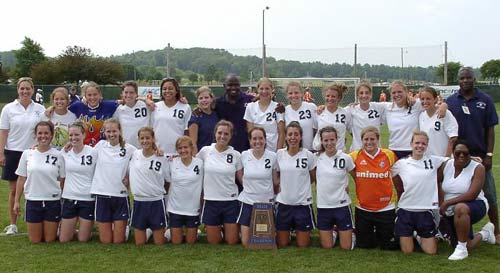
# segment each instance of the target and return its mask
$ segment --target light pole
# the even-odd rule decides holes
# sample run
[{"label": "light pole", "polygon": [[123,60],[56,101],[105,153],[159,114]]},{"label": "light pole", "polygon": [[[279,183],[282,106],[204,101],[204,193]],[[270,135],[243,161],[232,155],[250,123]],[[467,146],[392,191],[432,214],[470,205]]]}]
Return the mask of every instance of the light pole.
[{"label": "light pole", "polygon": [[265,77],[267,76],[266,69],[266,57],[265,38],[265,11],[268,10],[269,10],[269,6],[266,6],[262,11],[262,76]]}]

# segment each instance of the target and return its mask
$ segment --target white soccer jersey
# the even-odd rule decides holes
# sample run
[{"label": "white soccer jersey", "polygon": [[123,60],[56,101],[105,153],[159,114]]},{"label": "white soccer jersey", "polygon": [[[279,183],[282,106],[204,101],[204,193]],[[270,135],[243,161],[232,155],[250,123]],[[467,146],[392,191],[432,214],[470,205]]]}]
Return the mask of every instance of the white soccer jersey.
[{"label": "white soccer jersey", "polygon": [[244,172],[243,179],[243,190],[237,199],[244,203],[252,205],[256,202],[272,202],[274,196],[273,187],[272,172],[276,164],[276,153],[266,150],[262,157],[258,160],[253,154],[252,149],[242,152],[241,160]]},{"label": "white soccer jersey", "polygon": [[94,148],[97,152],[98,161],[97,161],[94,175],[91,188],[91,193],[93,194],[109,196],[122,197],[128,196],[128,192],[126,187],[123,182],[128,170],[128,165],[132,155],[136,149],[135,147],[127,143],[123,149],[119,144],[113,146],[106,140],[101,140]]},{"label": "white soccer jersey", "polygon": [[458,136],[458,124],[455,118],[451,112],[448,109],[444,118],[438,119],[436,113],[430,118],[425,110],[420,114],[419,119],[419,124],[420,130],[426,132],[429,137],[429,140],[426,154],[430,155],[445,156],[448,146],[449,138],[453,137]]},{"label": "white soccer jersey", "polygon": [[146,126],[150,126],[151,113],[147,107],[145,102],[138,100],[134,106],[130,107],[126,105],[119,105],[113,116],[117,118],[122,126],[122,133],[126,143],[128,143],[138,148],[140,147],[137,134],[140,128]]},{"label": "white soccer jersey", "polygon": [[52,147],[56,148],[56,149],[60,150],[66,145],[69,140],[69,126],[75,122],[77,118],[76,115],[69,111],[67,111],[65,115],[60,115],[54,112],[49,120],[48,116],[42,115],[41,120],[50,121],[54,124],[54,135],[52,141]]},{"label": "white soccer jersey", "polygon": [[94,200],[90,192],[97,159],[97,151],[87,145],[85,145],[82,151],[78,154],[71,150],[68,152],[62,152],[63,160],[65,171],[63,175],[65,177],[64,188],[62,195],[63,198],[74,200],[89,201]]},{"label": "white soccer jersey", "polygon": [[176,141],[179,137],[184,135],[184,131],[188,129],[188,122],[191,116],[191,109],[189,105],[178,102],[172,107],[167,107],[163,101],[156,102],[156,108],[152,115],[152,123],[155,133],[157,143],[159,148],[163,150],[167,154],[172,154],[176,153],[175,144]]},{"label": "white soccer jersey", "polygon": [[303,132],[302,141],[303,147],[306,149],[311,150],[313,149],[312,145],[314,136],[314,129],[317,129],[317,114],[316,112],[317,108],[315,104],[307,102],[302,102],[298,110],[294,110],[290,105],[286,106],[284,118],[287,126],[291,121],[297,121],[299,122]]},{"label": "white soccer jersey", "polygon": [[241,158],[241,154],[230,146],[224,152],[218,152],[215,147],[215,142],[210,146],[206,146],[202,148],[197,157],[201,158],[204,162],[204,175],[203,186],[204,200],[223,201],[237,200],[238,196],[238,188],[235,182],[235,172],[242,169]]},{"label": "white soccer jersey", "polygon": [[349,182],[348,174],[355,166],[352,158],[347,154],[339,150],[338,150],[336,154],[330,157],[324,152],[320,154],[316,162],[317,206],[319,208],[334,208],[346,206],[351,204],[351,200],[346,190]]},{"label": "white soccer jersey", "polygon": [[414,105],[408,108],[401,108],[396,105],[396,103],[388,102],[384,102],[386,119],[389,131],[389,149],[397,151],[411,151],[412,149],[410,143],[414,131],[419,129],[418,119],[420,114],[422,111],[420,100],[417,100]]},{"label": "white soccer jersey", "polygon": [[162,200],[166,192],[164,186],[168,177],[169,169],[167,158],[155,155],[148,157],[144,157],[142,148],[133,152],[129,165],[129,174],[130,188],[135,200],[142,201],[153,201]]},{"label": "white soccer jersey", "polygon": [[370,102],[367,110],[362,109],[359,104],[355,106],[346,106],[344,109],[350,113],[352,118],[351,126],[352,142],[350,149],[350,151],[358,150],[362,148],[361,131],[368,126],[372,126],[380,130],[380,126],[383,122],[384,124],[385,108],[384,104],[375,102]]},{"label": "white soccer jersey", "polygon": [[[472,182],[472,178],[474,174],[475,168],[481,163],[471,160],[470,162],[462,171],[456,178],[455,173],[454,160],[452,159],[445,163],[443,174],[443,181],[441,186],[444,194],[444,200],[448,200],[456,197],[467,192],[469,189]],[[482,200],[485,204],[488,211],[489,205],[482,189],[475,200]],[[449,208],[449,209],[453,209],[454,206]]]},{"label": "white soccer jersey", "polygon": [[321,142],[319,132],[323,127],[331,126],[335,128],[337,132],[337,143],[336,148],[339,150],[345,150],[345,145],[346,131],[350,131],[351,125],[351,114],[344,109],[339,107],[336,111],[332,113],[326,109],[319,115],[318,120],[318,132],[317,132],[313,142],[313,149],[319,151],[321,148]]},{"label": "white soccer jersey", "polygon": [[438,169],[447,158],[438,156],[425,156],[419,160],[415,160],[410,156],[399,160],[392,166],[391,171],[393,176],[399,175],[402,181],[404,191],[401,196],[398,203],[398,207],[408,210],[423,210],[436,209],[439,207],[438,198],[437,173]]},{"label": "white soccer jersey", "polygon": [[52,148],[44,153],[40,152],[36,149],[29,149],[24,151],[21,157],[16,173],[17,175],[27,177],[24,187],[25,200],[36,201],[50,201],[59,200],[61,196],[61,189],[59,179],[64,173],[64,166],[60,152],[56,149]]},{"label": "white soccer jersey", "polygon": [[39,122],[44,114],[45,110],[43,106],[32,101],[26,109],[16,99],[14,101],[5,105],[2,109],[0,117],[0,129],[8,130],[8,137],[6,141],[5,149],[21,152],[32,147],[35,143],[34,134],[33,134],[35,125]]},{"label": "white soccer jersey", "polygon": [[301,149],[296,155],[290,156],[286,148],[278,150],[276,157],[277,164],[276,165],[276,170],[280,172],[280,191],[276,197],[277,202],[288,205],[307,205],[312,204],[312,196],[310,176],[309,172],[315,168],[315,157],[313,153],[305,149]]},{"label": "white soccer jersey", "polygon": [[261,110],[258,102],[254,102],[247,104],[245,112],[244,119],[248,122],[253,123],[257,127],[262,127],[266,132],[266,149],[274,152],[277,150],[278,134],[278,123],[284,121],[283,114],[278,113],[274,110],[278,104],[277,102],[271,101],[266,110],[264,111]]},{"label": "white soccer jersey", "polygon": [[203,185],[204,167],[203,161],[198,158],[193,158],[191,163],[187,166],[182,162],[181,158],[177,157],[173,161],[169,162],[170,168],[170,177],[168,181],[170,182],[169,195],[167,209],[169,212],[182,215],[196,216],[200,214],[201,193]]}]

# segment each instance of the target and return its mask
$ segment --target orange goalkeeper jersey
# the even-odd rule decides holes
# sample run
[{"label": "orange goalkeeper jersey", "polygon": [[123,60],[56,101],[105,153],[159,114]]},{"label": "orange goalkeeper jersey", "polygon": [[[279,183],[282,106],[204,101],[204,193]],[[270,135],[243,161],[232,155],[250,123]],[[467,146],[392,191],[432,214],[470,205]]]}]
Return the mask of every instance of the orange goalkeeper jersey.
[{"label": "orange goalkeeper jersey", "polygon": [[349,154],[353,158],[355,165],[355,176],[356,194],[359,205],[361,208],[373,211],[377,211],[389,205],[395,201],[393,193],[393,187],[391,171],[391,167],[396,160],[396,156],[391,150],[387,149],[381,148],[374,158],[363,150],[354,151]]}]

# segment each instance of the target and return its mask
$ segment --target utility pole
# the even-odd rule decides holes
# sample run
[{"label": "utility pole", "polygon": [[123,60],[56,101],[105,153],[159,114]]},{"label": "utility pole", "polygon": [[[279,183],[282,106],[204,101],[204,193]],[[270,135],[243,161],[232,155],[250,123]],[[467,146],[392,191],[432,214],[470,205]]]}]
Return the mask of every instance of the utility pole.
[{"label": "utility pole", "polygon": [[262,77],[266,77],[267,76],[266,65],[266,54],[265,35],[265,11],[268,10],[269,10],[269,6],[266,6],[262,11]]},{"label": "utility pole", "polygon": [[444,50],[444,71],[443,78],[444,76],[443,82],[445,86],[448,85],[448,80],[447,76],[448,72],[447,53],[447,41],[445,41]]},{"label": "utility pole", "polygon": [[166,51],[166,77],[169,78],[170,76],[169,61],[170,63],[169,57],[170,43],[168,43]]},{"label": "utility pole", "polygon": [[354,47],[354,75],[352,76],[356,77],[357,75],[357,44],[355,44]]}]

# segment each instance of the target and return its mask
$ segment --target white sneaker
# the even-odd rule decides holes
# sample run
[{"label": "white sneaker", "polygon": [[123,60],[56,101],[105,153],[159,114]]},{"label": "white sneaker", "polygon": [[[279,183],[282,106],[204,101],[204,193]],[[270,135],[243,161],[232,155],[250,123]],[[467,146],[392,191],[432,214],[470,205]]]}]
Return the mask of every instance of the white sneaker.
[{"label": "white sneaker", "polygon": [[332,233],[332,245],[335,246],[338,235],[337,231],[335,230],[333,230]]},{"label": "white sneaker", "polygon": [[17,233],[18,231],[17,226],[14,224],[12,224],[5,227],[4,231],[6,235],[13,235]]},{"label": "white sneaker", "polygon": [[468,252],[466,248],[460,248],[458,245],[455,249],[455,251],[447,258],[450,260],[462,260],[468,257]]},{"label": "white sneaker", "polygon": [[356,244],[356,235],[353,229],[352,236],[352,241],[351,250],[353,250],[355,248]]},{"label": "white sneaker", "polygon": [[170,242],[171,238],[171,234],[170,229],[166,229],[164,235],[165,239],[166,237],[166,242]]},{"label": "white sneaker", "polygon": [[149,240],[151,237],[153,233],[153,231],[149,228],[147,228],[146,231],[146,242],[149,241]]},{"label": "white sneaker", "polygon": [[417,233],[415,230],[413,233],[413,236],[419,245],[420,247],[421,245],[421,238]]},{"label": "white sneaker", "polygon": [[488,223],[484,225],[480,232],[483,238],[482,239],[482,240],[487,242],[490,244],[496,244],[496,239],[494,233],[494,224],[490,222],[488,222]]}]

